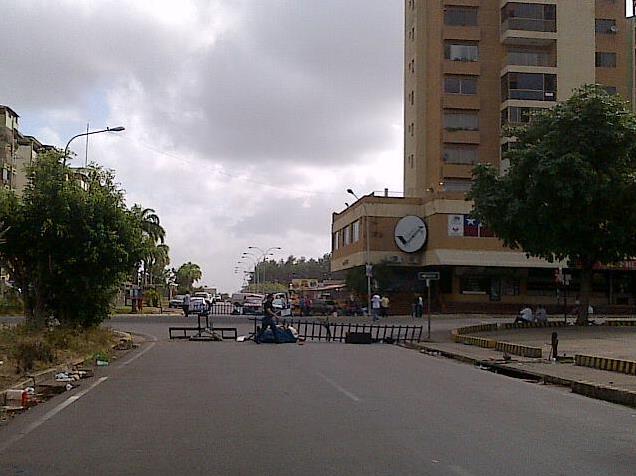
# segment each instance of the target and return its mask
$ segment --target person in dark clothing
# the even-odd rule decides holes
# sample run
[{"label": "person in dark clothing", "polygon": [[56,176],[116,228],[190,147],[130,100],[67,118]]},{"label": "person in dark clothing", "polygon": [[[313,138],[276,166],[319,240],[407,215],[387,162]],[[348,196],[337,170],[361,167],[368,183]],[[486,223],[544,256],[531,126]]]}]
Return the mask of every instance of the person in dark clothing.
[{"label": "person in dark clothing", "polygon": [[279,343],[276,326],[277,315],[273,306],[273,294],[268,294],[265,301],[263,305],[263,316],[261,326],[256,337],[256,343],[260,343],[260,339],[265,330],[270,327],[272,331],[275,343]]}]

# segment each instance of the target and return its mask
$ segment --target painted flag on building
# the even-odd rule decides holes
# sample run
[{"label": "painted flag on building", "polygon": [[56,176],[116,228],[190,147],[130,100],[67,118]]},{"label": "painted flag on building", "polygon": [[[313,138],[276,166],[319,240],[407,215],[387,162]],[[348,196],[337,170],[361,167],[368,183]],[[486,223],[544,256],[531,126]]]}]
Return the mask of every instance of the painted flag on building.
[{"label": "painted flag on building", "polygon": [[480,224],[478,220],[467,215],[464,215],[464,236],[471,237],[479,237],[479,230]]}]

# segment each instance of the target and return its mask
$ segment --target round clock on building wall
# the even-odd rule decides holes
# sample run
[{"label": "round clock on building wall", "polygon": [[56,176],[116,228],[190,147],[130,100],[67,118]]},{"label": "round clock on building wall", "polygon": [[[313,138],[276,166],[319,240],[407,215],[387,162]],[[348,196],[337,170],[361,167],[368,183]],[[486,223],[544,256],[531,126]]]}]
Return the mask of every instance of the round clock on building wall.
[{"label": "round clock on building wall", "polygon": [[410,215],[412,216],[406,216],[399,221],[395,228],[394,235],[396,244],[400,250],[409,253],[413,253],[422,249],[426,243],[427,239],[427,228],[425,222],[419,217]]}]

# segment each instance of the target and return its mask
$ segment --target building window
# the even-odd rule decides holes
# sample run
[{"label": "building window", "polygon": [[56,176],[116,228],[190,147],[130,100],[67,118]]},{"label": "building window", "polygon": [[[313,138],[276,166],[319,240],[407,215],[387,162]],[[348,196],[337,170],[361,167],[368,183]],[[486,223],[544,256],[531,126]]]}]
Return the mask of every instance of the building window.
[{"label": "building window", "polygon": [[542,108],[516,107],[510,107],[504,109],[501,113],[501,125],[516,124],[526,124],[530,122],[533,114],[537,112],[542,110]]},{"label": "building window", "polygon": [[343,230],[343,245],[346,246],[350,244],[351,244],[351,228],[350,226],[346,226]]},{"label": "building window", "polygon": [[414,104],[415,92],[413,91],[412,90],[409,94],[409,101],[411,106],[415,105]]},{"label": "building window", "polygon": [[463,147],[457,146],[445,145],[443,152],[443,159],[445,164],[462,165],[476,165],[478,162],[478,148],[475,146],[467,146]]},{"label": "building window", "polygon": [[462,294],[485,295],[489,292],[491,280],[489,276],[471,275],[460,276],[460,291]]},{"label": "building window", "polygon": [[596,67],[603,67],[616,68],[616,53],[604,52],[596,52]]},{"label": "building window", "polygon": [[445,43],[445,58],[452,61],[475,62],[479,60],[479,48],[477,44],[465,43]]},{"label": "building window", "polygon": [[340,241],[340,231],[336,231],[333,235],[333,240],[332,247],[334,251],[338,250],[339,249]]},{"label": "building window", "polygon": [[508,73],[502,77],[502,100],[516,99],[523,100],[556,101],[557,83],[557,76],[552,74],[530,73]]},{"label": "building window", "polygon": [[356,220],[358,221],[353,222],[351,226],[352,228],[352,242],[354,243],[359,241],[360,239],[360,220]]},{"label": "building window", "polygon": [[618,30],[616,24],[616,20],[612,19],[595,19],[595,32],[599,34],[615,34]]},{"label": "building window", "polygon": [[477,78],[471,77],[447,76],[444,80],[444,92],[447,94],[470,95],[477,95]]},{"label": "building window", "polygon": [[474,111],[475,112],[444,112],[444,129],[452,131],[464,130],[467,131],[479,131],[479,117],[478,112]]},{"label": "building window", "polygon": [[444,179],[443,186],[443,192],[457,192],[464,193],[470,191],[473,182],[469,179]]},{"label": "building window", "polygon": [[550,55],[548,51],[534,50],[535,51],[524,49],[510,48],[507,53],[506,64],[510,65],[527,66],[554,67],[556,66],[556,60]]},{"label": "building window", "polygon": [[448,26],[478,26],[478,12],[477,8],[454,6],[449,6],[445,8],[444,15],[444,24]]},{"label": "building window", "polygon": [[501,11],[501,20],[504,30],[518,30],[548,32],[556,32],[556,5],[549,5],[525,3],[509,2]]}]

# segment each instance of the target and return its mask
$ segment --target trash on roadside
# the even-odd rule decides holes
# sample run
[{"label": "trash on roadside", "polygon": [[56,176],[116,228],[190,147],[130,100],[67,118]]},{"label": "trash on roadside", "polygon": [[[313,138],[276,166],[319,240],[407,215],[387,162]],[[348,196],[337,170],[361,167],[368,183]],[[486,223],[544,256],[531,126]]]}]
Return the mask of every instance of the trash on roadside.
[{"label": "trash on roadside", "polygon": [[97,366],[99,367],[108,366],[109,364],[109,357],[106,355],[101,353],[97,353],[95,356],[95,361]]},{"label": "trash on roadside", "polygon": [[55,375],[55,381],[60,382],[69,382],[74,380],[73,377],[66,372],[60,372]]}]

